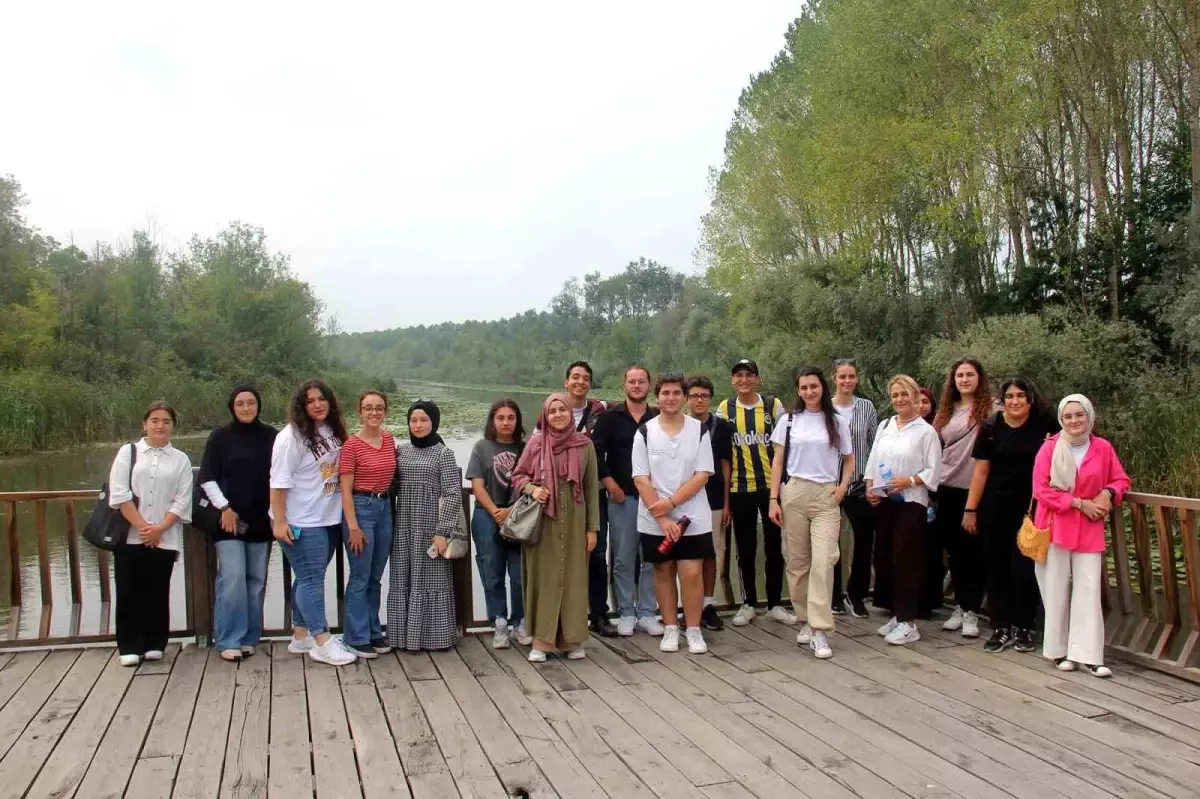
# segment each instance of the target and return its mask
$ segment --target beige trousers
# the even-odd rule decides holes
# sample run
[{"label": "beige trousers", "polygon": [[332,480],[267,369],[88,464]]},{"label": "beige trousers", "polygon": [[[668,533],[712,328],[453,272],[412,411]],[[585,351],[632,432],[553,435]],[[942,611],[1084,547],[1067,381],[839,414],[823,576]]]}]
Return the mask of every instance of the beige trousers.
[{"label": "beige trousers", "polygon": [[1045,563],[1035,563],[1035,573],[1045,610],[1043,656],[1049,659],[1066,658],[1077,663],[1101,666],[1104,662],[1105,626],[1101,602],[1103,553],[1073,552],[1051,543]]},{"label": "beige trousers", "polygon": [[801,622],[807,622],[815,630],[834,631],[834,618],[831,608],[834,572],[840,556],[839,548],[841,513],[830,493],[834,483],[821,484],[793,477],[782,489],[780,497],[786,546],[788,586],[794,612]]}]

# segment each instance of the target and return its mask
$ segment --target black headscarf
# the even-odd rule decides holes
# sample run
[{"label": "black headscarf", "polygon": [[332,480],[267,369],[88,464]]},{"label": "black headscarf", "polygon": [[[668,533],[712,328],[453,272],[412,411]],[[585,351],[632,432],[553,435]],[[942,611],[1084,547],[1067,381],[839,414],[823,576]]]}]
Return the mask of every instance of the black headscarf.
[{"label": "black headscarf", "polygon": [[432,424],[430,433],[421,439],[412,435],[410,426],[409,438],[412,445],[418,448],[424,448],[443,443],[442,439],[437,433],[440,422],[440,411],[437,405],[431,401],[425,400],[419,400],[411,405],[408,410],[406,419],[409,423],[415,410],[423,410],[429,417]]},{"label": "black headscarf", "polygon": [[[234,387],[230,395],[227,405],[232,418],[226,428],[232,435],[259,435],[255,428],[270,427],[260,420],[263,404],[261,395],[256,388],[248,384],[241,384]],[[251,393],[255,397],[257,409],[253,421],[249,423],[243,423],[237,418],[234,407],[237,396],[245,392]],[[275,428],[270,428],[273,433]]]}]

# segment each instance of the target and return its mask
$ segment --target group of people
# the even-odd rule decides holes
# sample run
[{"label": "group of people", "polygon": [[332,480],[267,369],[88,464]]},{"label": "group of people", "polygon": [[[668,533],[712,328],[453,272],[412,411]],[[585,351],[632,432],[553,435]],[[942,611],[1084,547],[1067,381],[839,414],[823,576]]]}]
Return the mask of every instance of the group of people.
[{"label": "group of people", "polygon": [[[1032,651],[1039,602],[1044,605],[1043,654],[1065,671],[1080,667],[1105,677],[1100,599],[1105,516],[1131,485],[1110,443],[1094,434],[1095,411],[1086,396],[1067,395],[1050,416],[1029,379],[1002,380],[997,399],[980,361],[966,357],[951,365],[940,399],[902,373],[886,383],[893,414],[881,422],[875,404],[858,394],[859,370],[852,358],[797,370],[789,402],[760,392],[760,367],[748,357],[732,365],[729,398],[718,400],[711,379],[632,366],[623,374],[623,400],[609,405],[591,397],[593,370],[582,360],[567,367],[563,391],[547,397],[528,439],[519,405],[512,398],[495,401],[465,469],[475,500],[470,528],[495,648],[528,644],[535,664],[556,650],[581,659],[589,631],[604,636],[660,635],[662,649],[707,652],[702,630],[723,628],[716,606],[716,580],[735,545],[742,596],[732,624],[751,625],[758,614],[757,549],[764,546],[766,617],[799,628],[796,641],[819,658],[831,658],[836,615],[868,618],[867,597],[890,617],[878,633],[897,646],[920,640],[917,623],[944,603],[946,561],[957,605],[942,628],[976,638],[985,596],[993,632],[984,649]],[[278,541],[293,572],[290,650],[336,666],[389,651],[447,648],[456,638],[450,543],[462,532],[458,464],[437,433],[440,417],[436,404],[421,399],[408,409],[408,441],[397,444],[384,428],[388,396],[371,390],[359,397],[360,431],[348,436],[336,396],[316,379],[299,387],[282,431],[260,422],[261,398],[251,386],[237,386],[230,397],[231,423],[210,435],[199,472],[200,500],[219,513],[215,644],[228,661],[251,656],[258,641],[270,541]],[[192,477],[188,458],[169,444],[176,413],[162,402],[146,411],[143,440],[119,450],[110,475],[110,501],[130,522],[129,542],[116,553],[117,637],[123,664],[159,657],[166,642],[169,584],[183,523],[191,520]],[[337,546],[345,546],[349,565],[343,637],[331,636],[325,610],[325,572]],[[529,546],[510,543],[499,532],[522,494],[542,505],[541,535]],[[1017,547],[1017,533],[1031,513],[1034,526],[1052,531],[1047,560],[1036,564]],[[853,552],[844,591],[839,547],[843,515],[852,532]],[[386,634],[380,620],[381,575],[390,562]],[[616,604],[615,625],[608,606],[610,584]],[[791,609],[782,601],[786,573]]]},{"label": "group of people", "polygon": [[[278,542],[293,574],[290,609],[293,634],[287,651],[337,666],[397,649],[443,649],[453,646],[457,638],[452,566],[446,555],[453,539],[463,537],[460,478],[455,458],[437,433],[441,415],[435,403],[420,399],[407,410],[409,441],[397,443],[383,427],[389,400],[382,391],[366,391],[358,398],[359,432],[349,435],[336,395],[322,380],[311,380],[300,386],[290,402],[287,424],[280,431],[261,421],[262,396],[250,385],[235,386],[228,401],[232,422],[209,435],[195,482],[188,457],[169,443],[177,413],[165,403],[154,403],[143,418],[144,438],[119,450],[110,474],[109,505],[119,508],[131,525],[127,543],[115,552],[117,598],[116,629],[120,660],[123,666],[160,658],[168,637],[170,577],[181,545],[181,524],[193,521],[193,483],[199,483],[198,505],[215,517],[210,530],[218,557],[213,641],[223,659],[235,662],[254,654],[262,632],[262,611],[271,541]],[[349,566],[342,637],[331,636],[326,610],[326,571],[337,547],[345,546]],[[380,620],[382,574],[390,562],[386,635]]]}]

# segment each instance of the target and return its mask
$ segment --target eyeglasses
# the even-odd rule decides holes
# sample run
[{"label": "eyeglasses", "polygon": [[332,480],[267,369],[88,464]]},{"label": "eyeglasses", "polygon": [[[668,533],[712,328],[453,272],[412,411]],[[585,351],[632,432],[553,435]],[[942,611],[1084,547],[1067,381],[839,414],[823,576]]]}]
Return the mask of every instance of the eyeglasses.
[{"label": "eyeglasses", "polygon": [[704,393],[706,394],[689,394],[688,399],[692,401],[711,401],[712,397],[710,394]]}]

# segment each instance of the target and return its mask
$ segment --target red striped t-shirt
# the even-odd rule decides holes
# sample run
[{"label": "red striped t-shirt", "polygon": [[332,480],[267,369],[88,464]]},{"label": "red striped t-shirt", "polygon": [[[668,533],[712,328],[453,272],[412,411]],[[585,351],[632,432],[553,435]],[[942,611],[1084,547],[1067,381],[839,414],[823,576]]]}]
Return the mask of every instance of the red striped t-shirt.
[{"label": "red striped t-shirt", "polygon": [[340,454],[339,474],[354,473],[353,489],[361,491],[378,492],[386,491],[391,485],[397,462],[394,438],[385,430],[382,434],[382,443],[379,449],[374,448],[356,434],[352,436],[343,444]]}]

